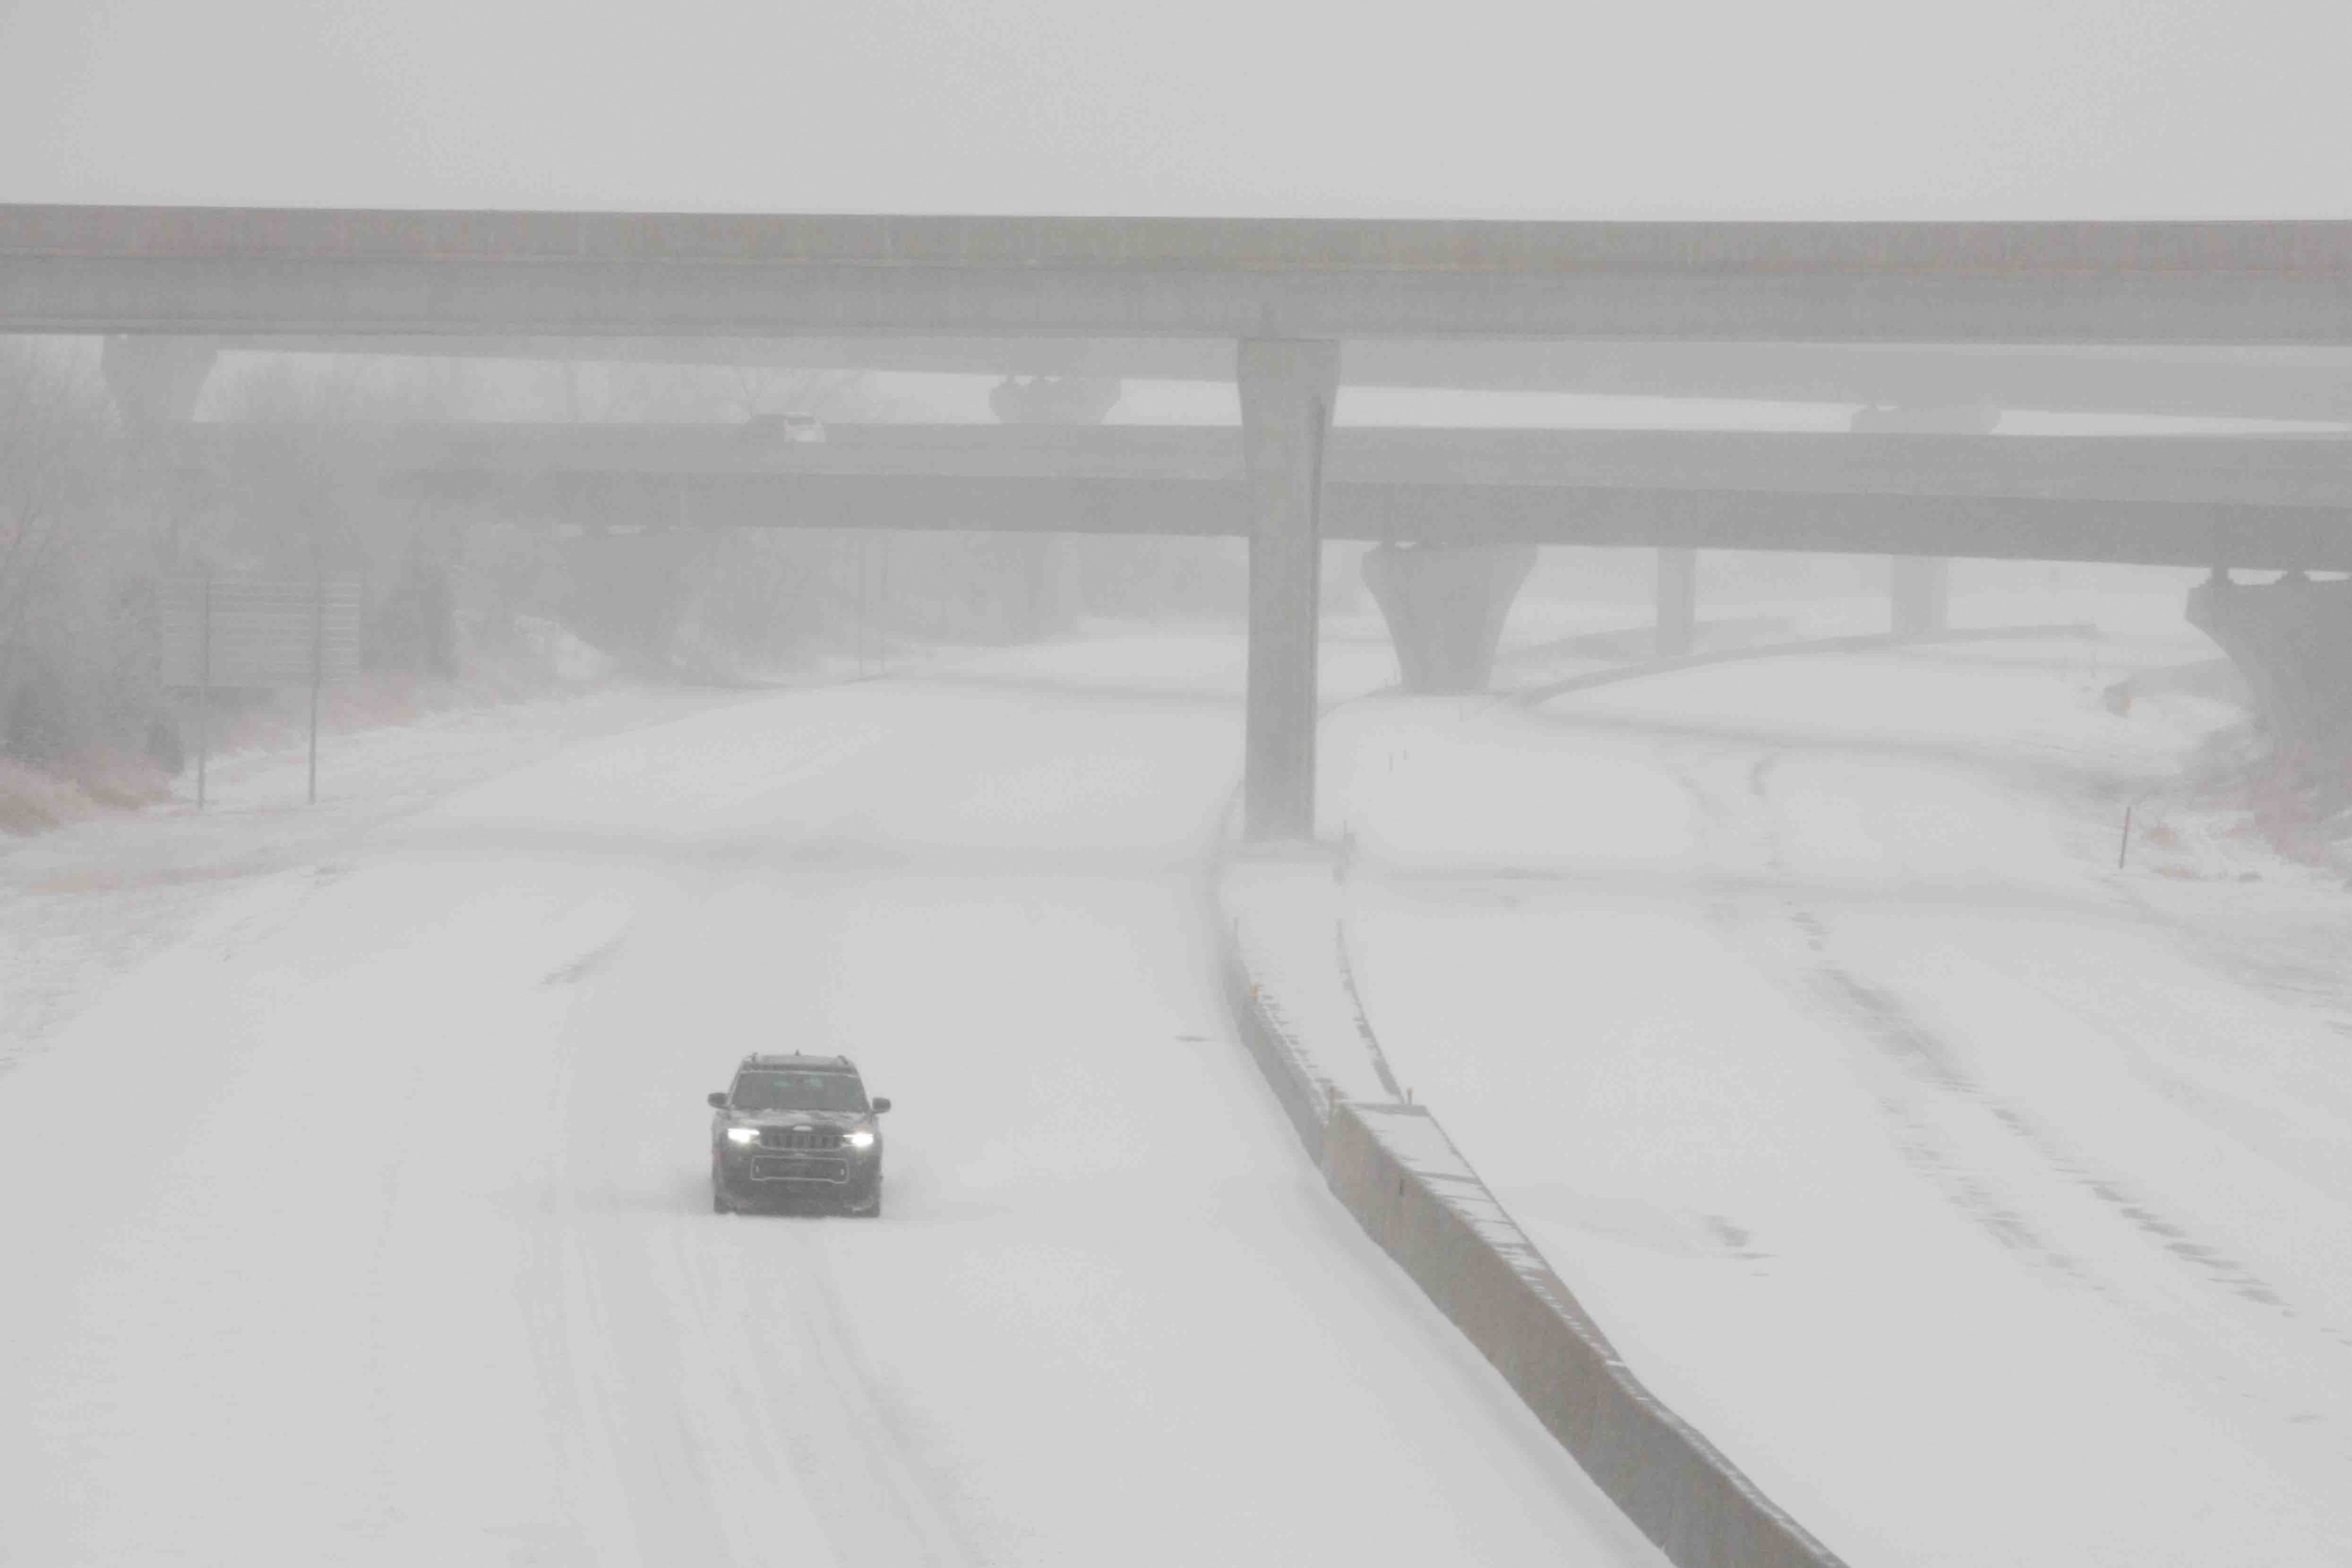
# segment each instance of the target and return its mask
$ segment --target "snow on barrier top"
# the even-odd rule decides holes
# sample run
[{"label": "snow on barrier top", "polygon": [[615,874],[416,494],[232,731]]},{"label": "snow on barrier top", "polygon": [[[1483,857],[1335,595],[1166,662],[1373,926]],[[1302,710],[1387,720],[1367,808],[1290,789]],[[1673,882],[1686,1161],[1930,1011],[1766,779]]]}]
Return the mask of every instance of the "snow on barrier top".
[{"label": "snow on barrier top", "polygon": [[1334,869],[1319,860],[1229,861],[1219,878],[1223,975],[1240,1032],[1336,1197],[1494,1366],[1599,1486],[1679,1568],[1841,1568],[1841,1560],[1771,1501],[1721,1452],[1645,1388],[1425,1107],[1404,1103],[1359,1002],[1342,945]]},{"label": "snow on barrier top", "polygon": [[1339,891],[1330,866],[1319,861],[1244,860],[1227,863],[1220,887],[1231,937],[1249,958],[1251,999],[1271,1022],[1286,1069],[1324,1110],[1317,1124],[1325,1123],[1333,1095],[1367,1102],[1389,1102],[1403,1096],[1366,1022],[1339,936]]}]

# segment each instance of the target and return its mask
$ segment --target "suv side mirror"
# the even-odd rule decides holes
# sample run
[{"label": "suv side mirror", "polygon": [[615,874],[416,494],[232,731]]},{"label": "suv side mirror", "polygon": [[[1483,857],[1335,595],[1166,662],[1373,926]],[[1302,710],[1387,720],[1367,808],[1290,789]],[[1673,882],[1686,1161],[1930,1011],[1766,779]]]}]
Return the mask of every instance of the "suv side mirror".
[{"label": "suv side mirror", "polygon": [[891,1109],[892,1102],[887,1097],[877,1097],[871,1103],[872,1112],[877,1114],[886,1113]]},{"label": "suv side mirror", "polygon": [[728,1106],[729,1095],[728,1092],[711,1092],[707,1097],[707,1103],[714,1109],[724,1109]]}]

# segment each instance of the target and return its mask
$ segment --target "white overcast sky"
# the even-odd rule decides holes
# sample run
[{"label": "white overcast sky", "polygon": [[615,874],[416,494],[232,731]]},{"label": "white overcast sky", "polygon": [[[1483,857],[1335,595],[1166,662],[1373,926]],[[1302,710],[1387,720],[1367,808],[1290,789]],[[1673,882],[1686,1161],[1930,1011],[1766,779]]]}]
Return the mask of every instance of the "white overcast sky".
[{"label": "white overcast sky", "polygon": [[2352,216],[2352,0],[1981,0],[1428,1],[1413,5],[1317,0],[0,0],[0,201],[701,210],[1550,217],[2107,217]]}]

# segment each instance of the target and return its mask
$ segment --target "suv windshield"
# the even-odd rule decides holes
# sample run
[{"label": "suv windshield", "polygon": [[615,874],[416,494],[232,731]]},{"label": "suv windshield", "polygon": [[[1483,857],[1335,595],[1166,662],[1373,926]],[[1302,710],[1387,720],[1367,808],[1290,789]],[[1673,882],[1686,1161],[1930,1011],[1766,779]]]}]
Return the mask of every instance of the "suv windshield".
[{"label": "suv windshield", "polygon": [[807,1072],[761,1071],[740,1073],[729,1096],[731,1110],[756,1113],[797,1110],[865,1113],[869,1107],[859,1079],[848,1073],[823,1071]]}]

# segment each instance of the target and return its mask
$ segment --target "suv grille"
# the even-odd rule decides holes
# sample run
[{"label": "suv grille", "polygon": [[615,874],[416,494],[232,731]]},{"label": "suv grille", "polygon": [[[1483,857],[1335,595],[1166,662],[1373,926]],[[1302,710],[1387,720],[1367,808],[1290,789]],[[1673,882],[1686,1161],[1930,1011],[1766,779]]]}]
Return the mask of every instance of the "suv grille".
[{"label": "suv grille", "polygon": [[843,1147],[844,1136],[838,1128],[811,1129],[762,1128],[761,1134],[761,1145],[764,1148],[800,1151],[834,1151]]}]

